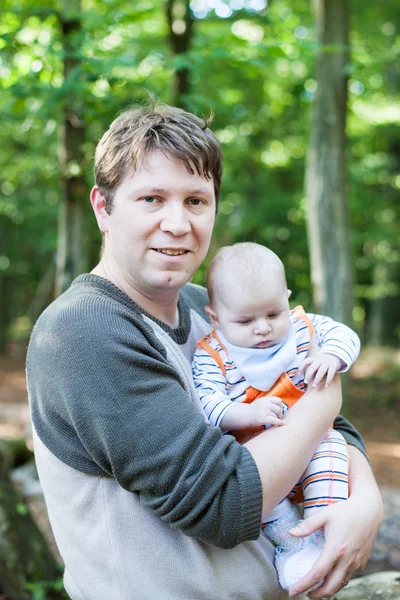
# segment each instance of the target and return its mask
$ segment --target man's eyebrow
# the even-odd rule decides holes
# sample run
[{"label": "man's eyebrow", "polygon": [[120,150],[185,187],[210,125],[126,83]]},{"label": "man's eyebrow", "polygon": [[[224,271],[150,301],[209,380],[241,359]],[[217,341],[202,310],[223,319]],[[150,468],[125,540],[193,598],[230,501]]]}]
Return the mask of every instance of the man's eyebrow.
[{"label": "man's eyebrow", "polygon": [[135,190],[135,194],[146,195],[151,196],[149,195],[158,194],[162,194],[166,193],[166,190],[162,188],[151,188],[146,186],[141,188],[137,190]]},{"label": "man's eyebrow", "polygon": [[206,195],[210,194],[210,191],[205,189],[199,188],[198,189],[192,190],[189,191],[190,195],[195,195],[208,194]]},{"label": "man's eyebrow", "polygon": [[[149,195],[156,194],[165,194],[169,191],[163,188],[142,188],[144,189],[138,191],[138,193],[143,194]],[[209,195],[210,191],[206,189],[202,188],[198,188],[194,189],[184,191],[188,195]]]}]

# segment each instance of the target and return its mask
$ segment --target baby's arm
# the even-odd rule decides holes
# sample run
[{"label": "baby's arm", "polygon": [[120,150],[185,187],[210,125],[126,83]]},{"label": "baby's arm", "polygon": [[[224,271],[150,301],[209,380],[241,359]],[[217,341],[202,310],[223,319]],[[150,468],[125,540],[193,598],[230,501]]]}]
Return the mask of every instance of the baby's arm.
[{"label": "baby's arm", "polygon": [[192,365],[193,379],[202,407],[209,421],[220,428],[225,432],[232,430],[238,430],[265,425],[283,425],[282,416],[282,402],[280,398],[274,397],[262,397],[249,404],[232,401],[226,393],[226,378],[220,367],[210,355],[199,347],[195,352]]},{"label": "baby's arm", "polygon": [[317,388],[325,377],[325,387],[330,385],[336,372],[344,372],[348,370],[358,356],[360,349],[360,341],[358,335],[348,327],[329,318],[321,315],[307,314],[313,323],[316,339],[321,350],[314,356],[308,357],[300,364],[299,373],[304,373],[304,380],[307,385],[311,385]]}]

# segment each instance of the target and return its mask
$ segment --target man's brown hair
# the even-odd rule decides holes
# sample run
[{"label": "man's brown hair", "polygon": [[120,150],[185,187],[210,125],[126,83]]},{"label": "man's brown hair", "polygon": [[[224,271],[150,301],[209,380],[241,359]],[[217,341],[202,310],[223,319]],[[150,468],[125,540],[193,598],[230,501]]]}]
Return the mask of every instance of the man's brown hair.
[{"label": "man's brown hair", "polygon": [[111,213],[114,192],[128,172],[134,174],[147,154],[159,149],[166,155],[182,161],[189,173],[197,173],[209,180],[213,179],[216,203],[219,198],[222,173],[222,154],[219,142],[208,126],[211,119],[205,120],[178,108],[153,102],[149,105],[135,107],[124,112],[115,119],[97,145],[95,156],[95,182],[106,201],[106,212]]}]

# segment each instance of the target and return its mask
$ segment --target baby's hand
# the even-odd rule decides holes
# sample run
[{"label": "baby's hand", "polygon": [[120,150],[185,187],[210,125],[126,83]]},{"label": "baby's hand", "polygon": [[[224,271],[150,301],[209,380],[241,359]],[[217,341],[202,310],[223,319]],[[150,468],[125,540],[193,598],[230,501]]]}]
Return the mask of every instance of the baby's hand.
[{"label": "baby's hand", "polygon": [[319,386],[323,378],[326,376],[325,387],[328,387],[332,381],[336,372],[342,367],[342,361],[336,356],[328,353],[320,352],[317,355],[306,358],[301,364],[298,370],[299,375],[300,374],[304,373],[304,380],[307,385],[311,384],[314,388]]},{"label": "baby's hand", "polygon": [[265,425],[272,425],[279,426],[284,425],[283,419],[283,404],[281,398],[272,396],[268,397],[265,396],[257,399],[248,405],[248,411],[249,427],[253,427]]}]

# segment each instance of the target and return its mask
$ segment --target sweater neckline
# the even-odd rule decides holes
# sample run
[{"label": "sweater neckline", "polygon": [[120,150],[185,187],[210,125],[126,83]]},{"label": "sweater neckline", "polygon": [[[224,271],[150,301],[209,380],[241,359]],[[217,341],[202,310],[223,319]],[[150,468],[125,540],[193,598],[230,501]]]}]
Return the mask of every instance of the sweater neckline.
[{"label": "sweater neckline", "polygon": [[142,308],[136,303],[122,290],[112,282],[105,278],[91,273],[87,273],[78,276],[70,285],[74,285],[82,283],[92,285],[106,292],[125,306],[140,316],[144,315],[161,327],[176,343],[183,344],[187,342],[191,326],[190,309],[180,291],[178,301],[179,324],[177,328],[173,328],[164,322],[156,318]]}]

